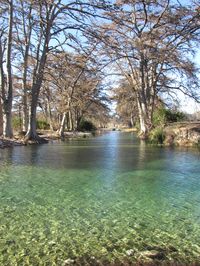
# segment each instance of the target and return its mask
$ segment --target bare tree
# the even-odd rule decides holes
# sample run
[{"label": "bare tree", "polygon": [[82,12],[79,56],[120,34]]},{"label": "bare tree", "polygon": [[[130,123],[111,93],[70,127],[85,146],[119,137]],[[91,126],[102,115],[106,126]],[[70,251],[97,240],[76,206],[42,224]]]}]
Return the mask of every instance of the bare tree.
[{"label": "bare tree", "polygon": [[122,1],[114,3],[118,8],[115,13],[111,12],[106,13],[111,22],[96,27],[96,32],[90,31],[94,36],[102,40],[102,49],[117,67],[121,75],[124,75],[135,96],[135,100],[137,103],[140,125],[141,137],[145,139],[152,126],[152,117],[154,109],[156,96],[165,93],[174,94],[175,90],[179,90],[195,99],[199,99],[198,86],[197,70],[190,57],[194,52],[194,43],[198,29],[198,16],[195,11],[188,8],[172,4],[169,0],[161,1],[148,1],[144,0],[132,1]]},{"label": "bare tree", "polygon": [[25,133],[26,132],[28,128],[28,86],[30,82],[30,77],[28,81],[28,76],[30,76],[29,70],[30,65],[29,67],[30,50],[33,46],[32,42],[31,44],[34,24],[34,20],[32,16],[33,8],[33,3],[30,1],[26,1],[18,0],[17,4],[16,13],[15,30],[16,28],[16,48],[19,52],[19,56],[21,61],[21,64],[18,63],[17,67],[19,68],[19,77],[21,78],[22,90],[22,129]]},{"label": "bare tree", "polygon": [[[8,20],[2,18],[1,22],[2,24],[2,29],[0,39],[0,54],[1,76],[1,91],[2,97],[3,117],[3,135],[10,138],[13,136],[12,125],[12,112],[13,90],[13,85],[12,68],[11,63],[12,59],[12,55],[13,27],[13,12],[14,14],[13,6],[13,2],[14,1],[10,0],[9,1],[5,1],[4,6],[3,6],[8,14]],[[5,68],[4,70],[4,66],[5,64]]]},{"label": "bare tree", "polygon": [[[73,31],[83,31],[89,22],[88,18],[92,16],[96,16],[96,9],[100,9],[106,6],[104,1],[99,2],[97,1],[92,1],[92,3],[89,1],[80,2],[68,1],[67,5],[64,1],[59,0],[55,1],[46,1],[48,0],[39,1],[39,0],[34,2],[34,7],[38,25],[35,29],[34,37],[36,45],[35,52],[35,65],[33,71],[33,76],[31,92],[31,105],[30,110],[28,130],[26,136],[27,139],[39,140],[36,130],[36,113],[39,95],[43,80],[44,72],[45,67],[47,58],[49,52],[61,46],[61,44],[66,44],[71,42],[69,41],[76,38],[73,34]],[[59,37],[62,32],[61,42]]]},{"label": "bare tree", "polygon": [[[4,134],[3,133],[3,117],[2,100],[2,92],[6,91],[5,90],[5,75],[3,66],[4,64],[4,56],[6,43],[5,34],[5,30],[4,26],[3,21],[1,21],[1,25],[0,42],[0,87],[1,91],[0,106],[0,135]],[[1,14],[2,17],[3,13],[3,11]]]},{"label": "bare tree", "polygon": [[[73,130],[78,128],[81,120],[89,111],[94,110],[96,105],[96,111],[98,107],[104,111],[102,107],[106,105],[102,102],[106,99],[102,94],[102,88],[100,85],[102,78],[99,72],[98,66],[94,64],[92,56],[93,47],[84,54],[61,53],[53,55],[48,59],[45,73],[46,85],[42,87],[42,91],[44,94],[46,100],[59,115],[62,119],[60,122],[58,133],[59,132],[60,136],[64,136],[64,131],[67,124],[67,130]],[[50,98],[52,102],[49,102]]]},{"label": "bare tree", "polygon": [[136,123],[138,119],[138,112],[137,103],[135,98],[135,94],[132,88],[126,80],[121,80],[118,86],[113,88],[112,93],[112,100],[115,102],[116,106],[116,112],[119,117],[119,119],[123,125],[130,127],[133,127]]}]

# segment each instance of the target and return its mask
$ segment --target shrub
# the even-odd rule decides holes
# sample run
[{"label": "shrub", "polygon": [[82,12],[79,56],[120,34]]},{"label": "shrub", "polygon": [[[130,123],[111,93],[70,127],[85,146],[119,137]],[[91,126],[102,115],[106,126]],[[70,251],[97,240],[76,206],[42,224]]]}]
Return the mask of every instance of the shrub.
[{"label": "shrub", "polygon": [[156,109],[153,114],[153,124],[156,128],[156,126],[161,126],[165,125],[167,121],[166,114],[166,109],[164,108],[158,108],[160,109]]},{"label": "shrub", "polygon": [[19,131],[21,130],[22,124],[22,119],[16,116],[15,115],[12,119],[12,125],[14,130]]},{"label": "shrub", "polygon": [[82,132],[87,131],[95,131],[96,129],[95,125],[90,121],[82,119],[79,125],[78,130],[80,131],[84,131]]},{"label": "shrub", "polygon": [[36,125],[37,129],[43,130],[47,130],[50,129],[50,125],[44,120],[37,120]]},{"label": "shrub", "polygon": [[186,116],[183,112],[177,111],[166,110],[166,116],[167,122],[178,122],[183,121],[186,117]]},{"label": "shrub", "polygon": [[[12,119],[12,121],[13,129],[17,131],[20,131],[22,127],[22,119],[16,116],[15,115]],[[47,130],[50,129],[50,125],[44,120],[37,120],[36,125],[37,129],[43,130]]]},{"label": "shrub", "polygon": [[154,129],[150,132],[149,137],[149,139],[150,143],[157,144],[163,144],[166,136],[165,135],[165,131],[164,133],[163,128],[158,127]]},{"label": "shrub", "polygon": [[165,125],[167,123],[174,122],[178,122],[183,121],[186,117],[184,113],[179,111],[173,111],[169,109],[167,109],[163,107],[162,107],[155,110],[153,116],[153,125],[156,127],[161,127]]}]

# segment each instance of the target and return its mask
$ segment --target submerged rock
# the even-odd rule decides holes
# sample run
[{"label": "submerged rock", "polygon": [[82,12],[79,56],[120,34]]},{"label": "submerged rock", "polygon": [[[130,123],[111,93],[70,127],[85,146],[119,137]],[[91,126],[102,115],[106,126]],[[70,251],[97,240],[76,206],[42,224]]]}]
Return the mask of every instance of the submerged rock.
[{"label": "submerged rock", "polygon": [[11,245],[16,244],[15,240],[13,239],[9,239],[11,240],[7,240],[6,243],[7,245]]},{"label": "submerged rock", "polygon": [[51,241],[48,243],[51,247],[52,246],[56,245],[56,242],[55,241]]},{"label": "submerged rock", "polygon": [[134,251],[135,250],[132,249],[128,250],[125,252],[127,256],[129,256],[133,255]]},{"label": "submerged rock", "polygon": [[140,257],[143,258],[148,257],[146,258],[161,260],[165,259],[165,254],[162,252],[155,250],[146,250],[148,251],[144,251],[140,253]]},{"label": "submerged rock", "polygon": [[74,260],[69,258],[70,259],[66,259],[63,264],[63,266],[72,265],[76,262]]}]

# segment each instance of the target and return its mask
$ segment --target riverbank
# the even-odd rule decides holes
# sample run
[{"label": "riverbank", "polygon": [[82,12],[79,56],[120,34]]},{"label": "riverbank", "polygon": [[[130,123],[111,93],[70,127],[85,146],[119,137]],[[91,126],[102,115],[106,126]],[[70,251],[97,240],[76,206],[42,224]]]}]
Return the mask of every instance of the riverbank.
[{"label": "riverbank", "polygon": [[[200,145],[200,122],[175,122],[177,123],[172,123],[167,125],[163,127],[156,127],[151,131],[150,132],[148,137],[146,141],[151,144],[166,146],[170,146],[191,147],[199,147]],[[133,132],[137,134],[138,134],[138,130],[135,128],[122,128],[121,131],[124,132]]]},{"label": "riverbank", "polygon": [[[149,142],[153,144],[158,144],[164,146],[173,146],[192,147],[200,145],[200,123],[194,122],[188,123],[190,122],[181,122],[177,123],[173,123],[168,125],[161,129],[159,128],[152,131],[153,134],[150,134],[150,138]],[[65,132],[64,137],[65,138],[61,138],[57,132],[53,132],[48,130],[39,131],[38,134],[44,141],[43,143],[56,140],[65,139],[77,139],[86,138],[101,134],[110,131],[117,130],[128,133],[137,133],[139,131],[135,128],[127,128],[111,129],[105,128],[107,129],[101,129],[94,132],[81,132],[75,131],[71,132]],[[36,142],[32,141],[25,141],[24,136],[16,133],[12,139],[4,138],[0,138],[0,148],[4,149],[5,148],[16,146],[20,146],[36,144]]]},{"label": "riverbank", "polygon": [[165,136],[164,145],[169,146],[184,146],[188,147],[193,146],[199,146],[200,144],[200,123],[194,122],[188,123],[190,122],[180,122],[178,123],[174,123],[169,125],[164,128],[163,132]]},{"label": "riverbank", "polygon": [[23,140],[16,139],[14,138],[10,139],[4,138],[0,138],[0,148],[2,149],[15,146],[19,146],[26,145],[23,141]]},{"label": "riverbank", "polygon": [[[32,141],[26,141],[22,135],[17,134],[16,133],[12,139],[1,137],[0,140],[0,148],[2,149],[17,146],[23,146],[36,144],[36,142]],[[42,132],[38,132],[39,136],[46,142],[62,139],[61,138],[56,132],[46,131],[40,131]],[[91,137],[93,134],[90,132],[79,132],[73,131],[75,132],[65,132],[64,138],[67,139],[75,139]]]}]

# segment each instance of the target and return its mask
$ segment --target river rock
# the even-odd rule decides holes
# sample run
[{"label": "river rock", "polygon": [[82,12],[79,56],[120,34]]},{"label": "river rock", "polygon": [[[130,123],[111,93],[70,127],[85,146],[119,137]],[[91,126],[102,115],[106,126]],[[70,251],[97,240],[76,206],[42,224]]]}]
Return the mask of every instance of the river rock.
[{"label": "river rock", "polygon": [[130,249],[125,252],[127,256],[129,256],[133,255],[134,251],[133,249]]},{"label": "river rock", "polygon": [[189,123],[172,123],[172,124],[165,127],[164,131],[166,136],[165,141],[165,145],[167,145],[172,146],[170,145],[188,146],[199,145],[200,143],[200,123],[191,123],[187,122]]},{"label": "river rock", "polygon": [[63,266],[72,265],[73,265],[75,261],[74,260],[69,258],[70,259],[66,259],[63,264]]},{"label": "river rock", "polygon": [[52,246],[56,245],[56,242],[54,241],[50,241],[48,244]]},{"label": "river rock", "polygon": [[160,260],[164,259],[165,256],[164,253],[156,250],[146,250],[148,251],[144,251],[140,253],[140,257],[146,258],[145,257],[152,259],[156,259]]}]

